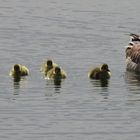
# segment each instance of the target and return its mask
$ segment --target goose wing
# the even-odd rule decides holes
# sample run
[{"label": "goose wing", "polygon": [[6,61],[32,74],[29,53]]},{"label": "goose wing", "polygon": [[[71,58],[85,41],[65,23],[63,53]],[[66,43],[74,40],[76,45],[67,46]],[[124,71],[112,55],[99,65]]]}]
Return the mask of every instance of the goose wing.
[{"label": "goose wing", "polygon": [[136,45],[132,47],[129,52],[129,56],[134,63],[140,63],[140,45]]}]

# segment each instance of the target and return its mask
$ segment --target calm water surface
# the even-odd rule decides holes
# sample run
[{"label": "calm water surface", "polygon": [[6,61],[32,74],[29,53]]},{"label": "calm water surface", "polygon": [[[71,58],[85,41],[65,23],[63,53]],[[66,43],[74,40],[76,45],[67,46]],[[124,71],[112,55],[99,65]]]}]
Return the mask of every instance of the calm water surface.
[{"label": "calm water surface", "polygon": [[[139,0],[104,0],[40,0],[0,0],[0,80],[0,132],[0,139],[5,140],[9,139],[12,140],[60,140],[119,140],[140,140],[140,79],[139,75],[125,71],[125,62],[124,47],[129,40],[129,32],[140,34],[140,20],[139,15],[140,11],[139,4]],[[47,81],[40,72],[40,66],[47,58],[51,58],[63,67],[67,73],[68,78],[60,83],[54,83],[54,81]],[[89,69],[101,63],[108,63],[112,74],[110,81],[104,85],[99,81],[92,81],[88,79],[87,74]],[[27,66],[30,71],[30,75],[19,82],[14,82],[12,78],[8,76],[11,66],[16,63],[21,63]]]}]

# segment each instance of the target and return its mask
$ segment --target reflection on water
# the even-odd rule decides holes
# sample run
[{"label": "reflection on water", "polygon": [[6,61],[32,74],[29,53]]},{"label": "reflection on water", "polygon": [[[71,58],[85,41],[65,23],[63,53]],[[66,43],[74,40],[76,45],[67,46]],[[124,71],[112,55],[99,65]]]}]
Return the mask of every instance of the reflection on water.
[{"label": "reflection on water", "polygon": [[140,101],[140,73],[138,73],[126,71],[125,74],[125,81],[127,85],[127,90],[128,90],[130,94],[128,94],[128,101]]},{"label": "reflection on water", "polygon": [[19,77],[14,77],[13,80],[14,94],[14,95],[18,95],[19,94],[19,90],[25,83],[26,79],[27,78],[23,77],[17,76]]},{"label": "reflection on water", "polygon": [[101,81],[100,79],[101,87],[108,87],[108,83],[109,85],[108,80],[109,79],[102,79]]},{"label": "reflection on water", "polygon": [[108,87],[109,81],[108,79],[103,79],[99,80],[91,80],[91,82],[93,85],[98,87],[99,86],[104,87]]},{"label": "reflection on water", "polygon": [[109,92],[108,93],[109,80],[92,80],[90,81],[93,86],[95,92],[96,91],[97,93],[97,91],[105,98],[103,99],[108,99],[108,96]]},{"label": "reflection on water", "polygon": [[[60,93],[61,86],[62,80],[61,79],[59,80],[52,80],[48,79],[50,80],[47,79],[46,84],[47,92],[48,90],[50,91],[54,90],[53,91],[52,95],[54,93]],[[49,92],[49,95],[50,95],[51,92]],[[47,96],[48,94],[48,93],[46,94]]]},{"label": "reflection on water", "polygon": [[56,80],[54,80],[54,88],[56,93],[60,93],[61,84],[62,80],[60,79]]},{"label": "reflection on water", "polygon": [[20,82],[21,80],[21,76],[17,76],[13,78],[13,82],[16,83]]},{"label": "reflection on water", "polygon": [[140,74],[138,73],[130,72],[126,71],[125,76],[125,80],[128,86],[128,88],[131,92],[136,93],[138,92],[139,94],[140,86]]}]

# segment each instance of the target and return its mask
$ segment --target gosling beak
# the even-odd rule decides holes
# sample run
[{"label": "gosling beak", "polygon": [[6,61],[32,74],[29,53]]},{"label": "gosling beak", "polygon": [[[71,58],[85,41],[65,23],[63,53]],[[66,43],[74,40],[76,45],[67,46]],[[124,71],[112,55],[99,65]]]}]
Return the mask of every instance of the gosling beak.
[{"label": "gosling beak", "polygon": [[111,70],[107,69],[108,72],[111,72],[109,71]]}]

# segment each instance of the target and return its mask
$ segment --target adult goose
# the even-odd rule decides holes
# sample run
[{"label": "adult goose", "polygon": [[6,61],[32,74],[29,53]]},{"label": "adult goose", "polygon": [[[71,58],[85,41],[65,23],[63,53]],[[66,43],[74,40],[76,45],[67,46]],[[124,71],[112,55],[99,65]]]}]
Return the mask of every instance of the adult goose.
[{"label": "adult goose", "polygon": [[140,36],[139,36],[135,34],[130,34],[131,40],[129,41],[131,41],[126,48],[125,53],[126,51],[126,69],[129,71],[140,72]]}]

